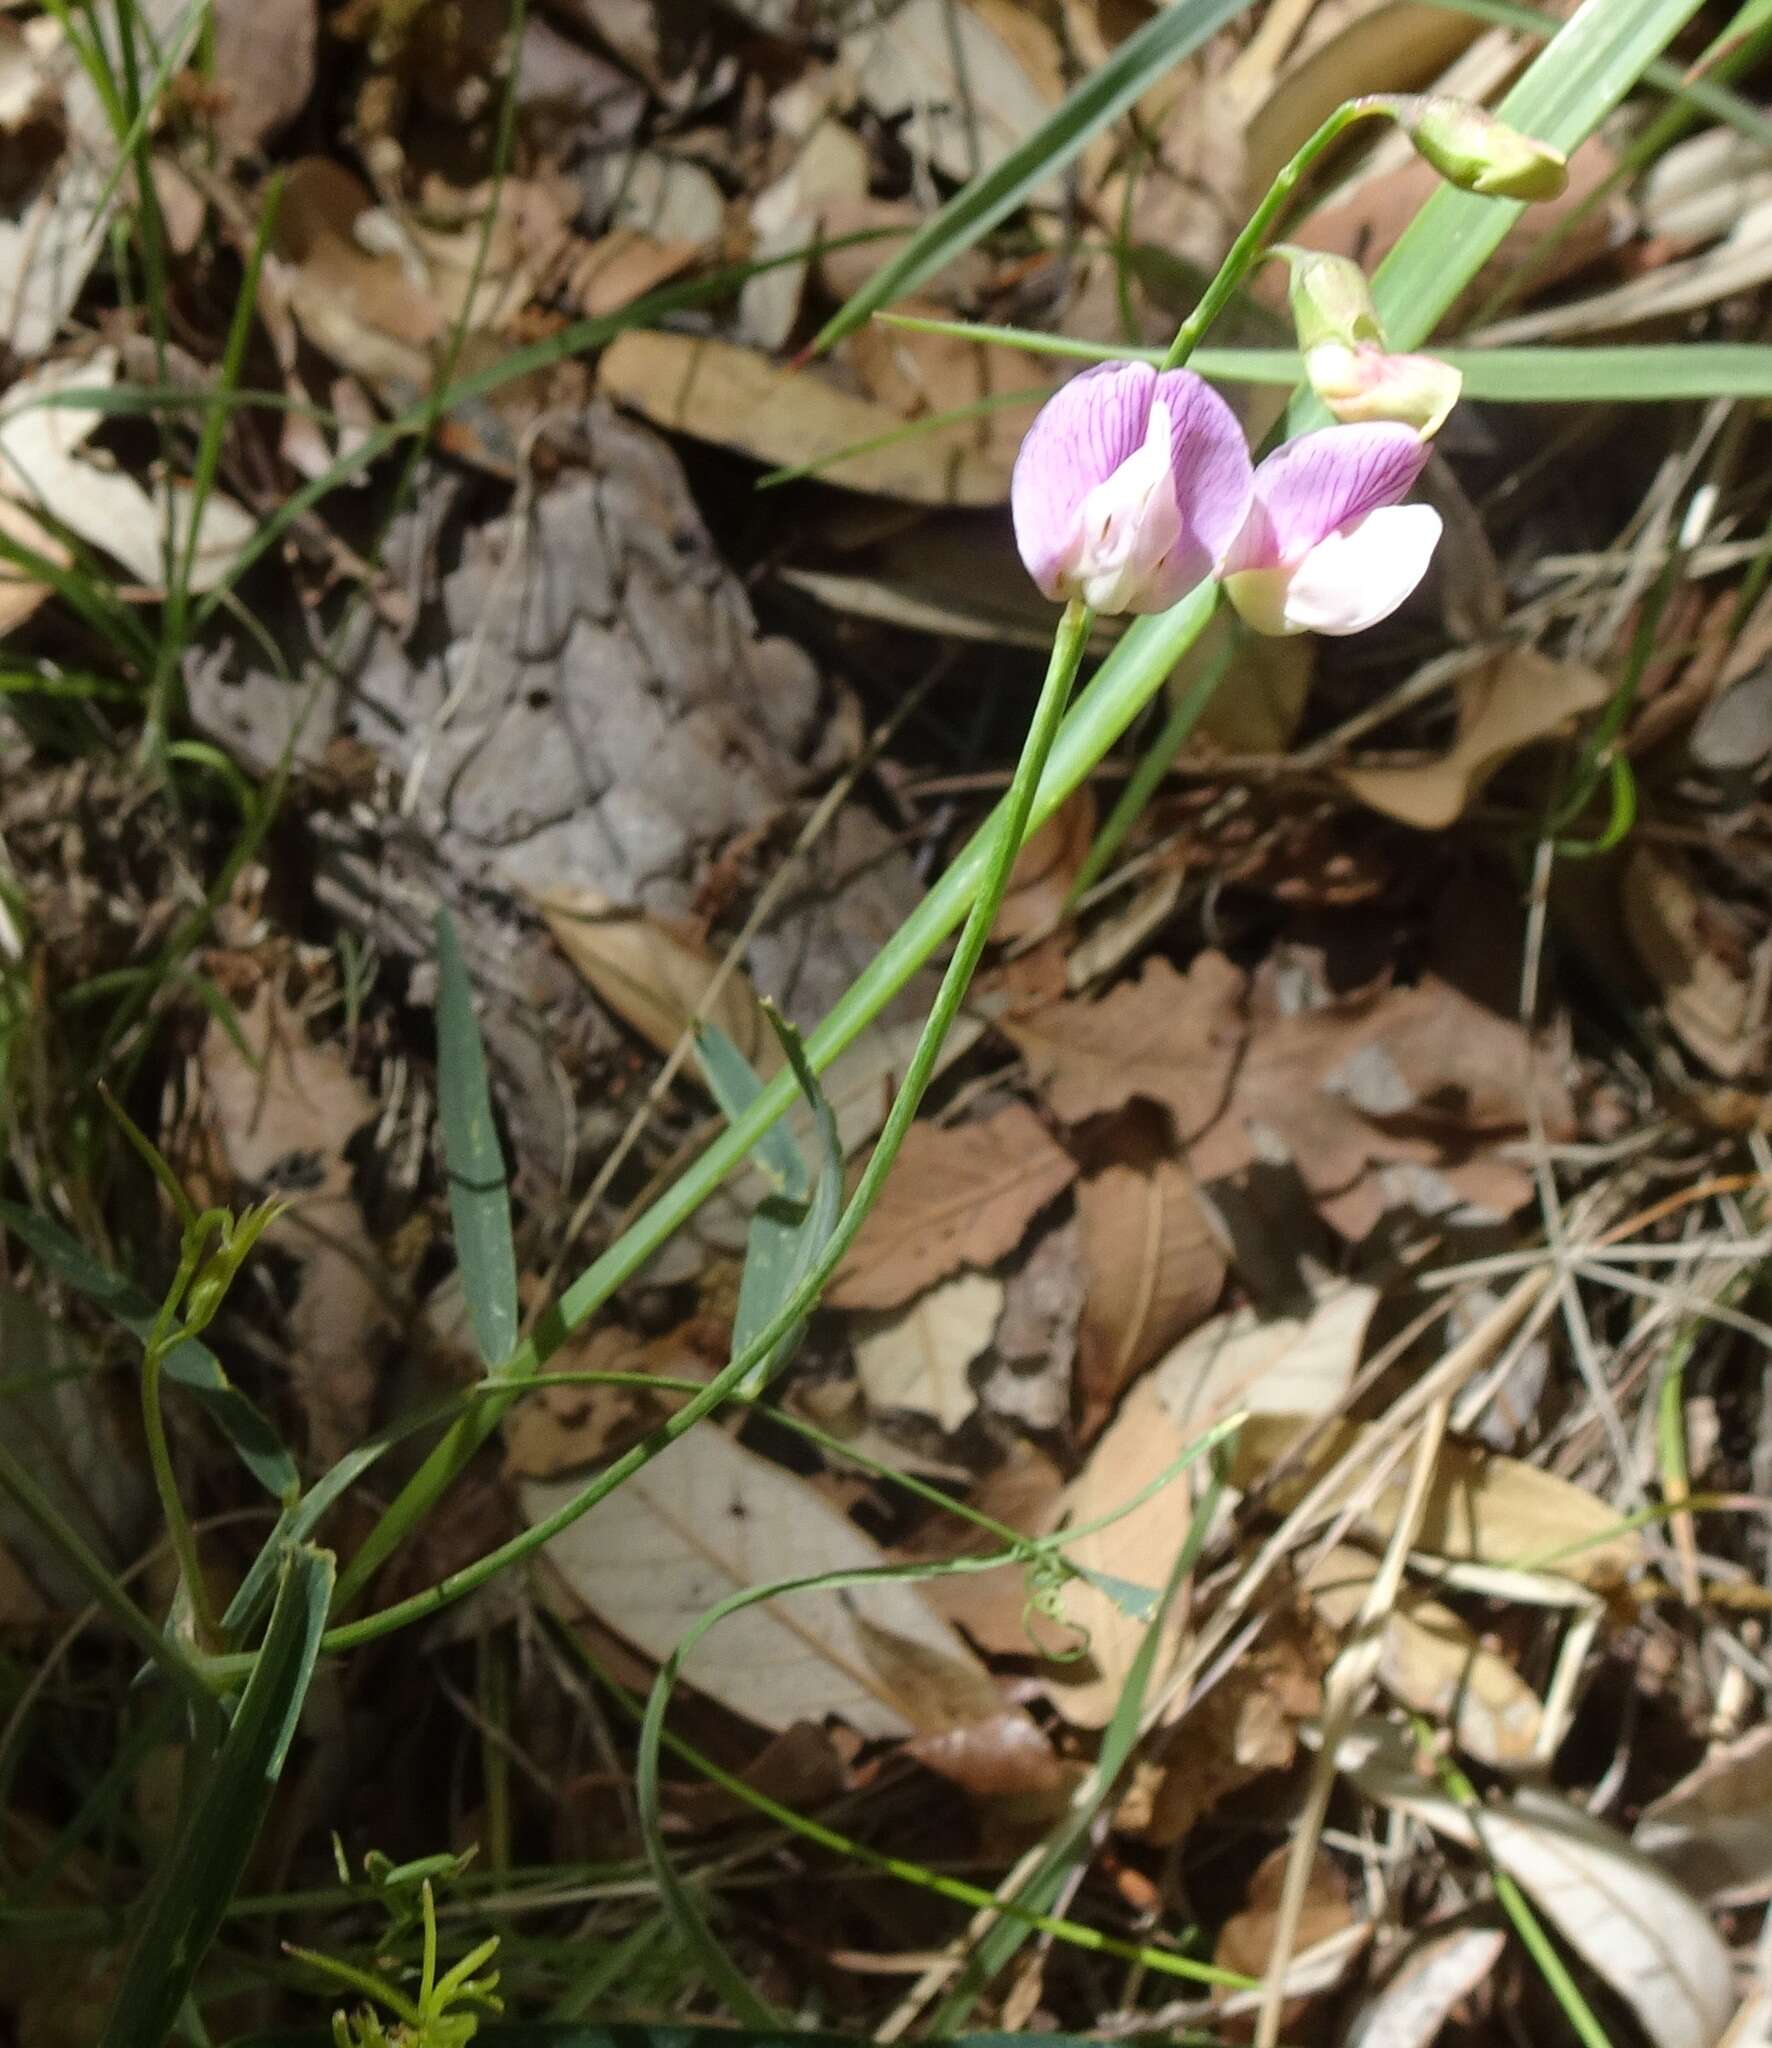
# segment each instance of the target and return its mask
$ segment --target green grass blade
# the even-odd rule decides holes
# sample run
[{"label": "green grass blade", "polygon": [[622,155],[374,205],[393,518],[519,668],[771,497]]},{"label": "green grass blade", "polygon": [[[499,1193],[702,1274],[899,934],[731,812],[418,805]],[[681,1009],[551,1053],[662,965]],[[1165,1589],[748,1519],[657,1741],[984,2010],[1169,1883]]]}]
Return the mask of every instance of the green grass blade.
[{"label": "green grass blade", "polygon": [[[187,1338],[172,1349],[163,1361],[163,1373],[199,1401],[261,1485],[280,1500],[289,1500],[299,1492],[300,1478],[293,1458],[262,1411],[229,1380],[216,1355],[198,1339]],[[144,1342],[157,1321],[157,1306],[146,1293],[96,1259],[50,1219],[9,1202],[0,1202],[0,1221],[60,1278]]]},{"label": "green grass blade", "polygon": [[266,1635],[232,1722],[150,1893],[99,2048],[163,2048],[230,1902],[259,1832],[298,1721],[317,1658],[333,1581],[331,1555],[309,1546],[289,1551]]},{"label": "green grass blade", "polygon": [[[745,1116],[761,1093],[764,1085],[734,1041],[716,1025],[704,1021],[698,1025],[695,1051],[706,1082],[724,1116],[733,1124]],[[805,1202],[810,1190],[810,1179],[800,1147],[785,1123],[774,1124],[764,1133],[752,1154],[755,1162],[787,1197],[797,1202]]]},{"label": "green grass blade", "polygon": [[893,299],[903,295],[981,237],[1130,106],[1164,72],[1179,63],[1248,5],[1248,0],[1179,0],[1158,12],[1069,94],[1053,115],[994,169],[967,184],[825,324],[812,345],[815,352],[827,349]]},{"label": "green grass blade", "polygon": [[471,986],[449,914],[440,910],[436,922],[438,965],[439,1108],[458,1261],[477,1344],[486,1363],[495,1369],[509,1359],[519,1340],[520,1317],[507,1171],[494,1122],[484,1051],[473,1004]]}]

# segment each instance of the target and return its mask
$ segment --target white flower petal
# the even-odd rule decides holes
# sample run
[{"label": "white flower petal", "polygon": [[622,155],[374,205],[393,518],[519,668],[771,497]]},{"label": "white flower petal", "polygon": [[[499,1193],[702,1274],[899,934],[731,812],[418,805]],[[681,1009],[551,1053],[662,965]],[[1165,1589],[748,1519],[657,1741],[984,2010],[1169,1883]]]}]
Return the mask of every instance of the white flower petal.
[{"label": "white flower petal", "polygon": [[1388,617],[1407,599],[1425,575],[1442,530],[1441,518],[1430,506],[1414,504],[1379,508],[1334,533],[1311,549],[1288,577],[1283,606],[1286,630],[1342,635],[1360,632]]}]

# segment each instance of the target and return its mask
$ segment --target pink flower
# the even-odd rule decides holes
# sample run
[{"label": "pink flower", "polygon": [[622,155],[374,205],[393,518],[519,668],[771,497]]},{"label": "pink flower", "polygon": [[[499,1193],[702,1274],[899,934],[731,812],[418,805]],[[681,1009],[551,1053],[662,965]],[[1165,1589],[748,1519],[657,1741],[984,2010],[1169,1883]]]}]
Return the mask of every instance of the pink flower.
[{"label": "pink flower", "polygon": [[1144,363],[1111,363],[1083,372],[1063,386],[1037,415],[1018,453],[1011,486],[1011,511],[1021,558],[1043,593],[1056,600],[1078,599],[1103,613],[1162,611],[1210,574],[1243,526],[1250,508],[1251,466],[1243,433],[1229,406],[1196,374],[1182,370],[1159,373]]},{"label": "pink flower", "polygon": [[1335,426],[1291,440],[1261,463],[1253,478],[1253,499],[1246,521],[1221,561],[1224,588],[1246,623],[1263,634],[1284,635],[1310,630],[1337,636],[1359,632],[1389,616],[1422,581],[1441,531],[1441,519],[1429,506],[1400,504],[1428,461],[1429,447],[1411,426],[1386,423]]}]

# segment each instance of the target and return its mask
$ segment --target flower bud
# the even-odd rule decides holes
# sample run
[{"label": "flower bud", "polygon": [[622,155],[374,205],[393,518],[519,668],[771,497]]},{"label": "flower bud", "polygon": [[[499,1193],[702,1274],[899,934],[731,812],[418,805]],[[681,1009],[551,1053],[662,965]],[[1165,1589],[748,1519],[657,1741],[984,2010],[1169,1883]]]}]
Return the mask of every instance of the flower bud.
[{"label": "flower bud", "polygon": [[1299,347],[1307,355],[1320,344],[1340,344],[1349,350],[1367,344],[1382,349],[1385,338],[1365,272],[1348,257],[1286,245],[1274,252],[1287,258],[1290,268],[1289,296]]},{"label": "flower bud", "polygon": [[1559,197],[1567,185],[1567,160],[1561,150],[1506,125],[1477,104],[1436,94],[1399,105],[1399,117],[1419,154],[1453,185],[1477,194],[1533,201]]},{"label": "flower bud", "polygon": [[1336,419],[1343,423],[1395,421],[1414,427],[1424,441],[1432,438],[1456,404],[1462,388],[1462,373],[1443,361],[1421,354],[1391,354],[1371,345],[1352,347],[1326,340],[1305,351],[1306,372],[1313,390]]}]

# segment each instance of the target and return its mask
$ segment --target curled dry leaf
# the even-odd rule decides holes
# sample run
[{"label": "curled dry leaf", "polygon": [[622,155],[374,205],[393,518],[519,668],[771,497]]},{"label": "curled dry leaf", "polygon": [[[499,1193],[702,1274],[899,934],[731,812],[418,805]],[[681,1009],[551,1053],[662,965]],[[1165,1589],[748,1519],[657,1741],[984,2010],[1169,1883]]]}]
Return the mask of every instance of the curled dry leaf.
[{"label": "curled dry leaf", "polygon": [[810,464],[854,444],[882,442],[818,470],[822,481],[849,489],[929,505],[998,506],[1006,500],[1014,450],[979,443],[971,422],[898,439],[904,420],[893,408],[844,389],[816,368],[794,369],[729,342],[651,331],[631,331],[618,337],[599,361],[598,376],[604,394],[662,428],[722,446],[774,466]]},{"label": "curled dry leaf", "polygon": [[906,1748],[925,1767],[958,1784],[973,1798],[1007,1809],[1018,1818],[1034,1824],[1055,1820],[1066,1805],[1071,1776],[1054,1751],[1050,1740],[1023,1708],[1007,1708],[957,1727],[913,1738]]},{"label": "curled dry leaf", "polygon": [[1772,1034],[1762,1014],[1746,942],[1723,903],[1702,898],[1687,866],[1674,851],[1638,843],[1628,856],[1621,883],[1622,920],[1632,949],[1661,994],[1669,1023],[1689,1049],[1719,1074],[1734,1079],[1761,1065]]},{"label": "curled dry leaf", "polygon": [[[575,1596],[594,1614],[657,1661],[667,1657],[693,1622],[719,1601],[745,1588],[832,1572],[871,1569],[888,1561],[878,1547],[813,1486],[745,1449],[715,1426],[692,1429],[554,1539],[546,1553]],[[891,1582],[790,1593],[736,1612],[702,1639],[683,1667],[686,1681],[761,1726],[781,1730],[798,1720],[838,1716],[870,1738],[936,1731],[1001,1707],[985,1669],[911,1583]],[[525,1481],[518,1493],[523,1514],[533,1524],[574,1497],[577,1481]]]},{"label": "curled dry leaf", "polygon": [[1550,659],[1530,647],[1508,649],[1458,679],[1458,733],[1449,751],[1437,760],[1415,766],[1338,768],[1338,779],[1361,802],[1420,830],[1441,830],[1462,815],[1496,769],[1520,750],[1566,731],[1573,720],[1605,703],[1612,691],[1604,676],[1580,663]]},{"label": "curled dry leaf", "polygon": [[395,1324],[388,1305],[389,1277],[357,1200],[346,1143],[377,1115],[377,1106],[335,1045],[314,1042],[268,981],[234,1017],[239,1039],[218,1019],[210,1021],[199,1054],[205,1104],[219,1152],[243,1190],[285,1190],[292,1198],[290,1210],[266,1232],[266,1241],[296,1262],[299,1276],[288,1316],[289,1366],[309,1425],[311,1454],[321,1465],[333,1462],[368,1433]]},{"label": "curled dry leaf", "polygon": [[621,310],[689,268],[701,251],[696,243],[684,240],[662,241],[634,228],[616,228],[585,247],[572,265],[567,284],[568,293],[584,316],[595,319]]},{"label": "curled dry leaf", "polygon": [[[1441,1447],[1422,1511],[1415,1548],[1450,1562],[1548,1572],[1596,1589],[1622,1584],[1645,1560],[1640,1532],[1620,1529],[1619,1513],[1593,1494],[1553,1474],[1474,1445],[1449,1442]],[[1267,1497],[1281,1512],[1332,1464],[1355,1453],[1355,1469],[1346,1493],[1364,1493],[1387,1440],[1377,1425],[1337,1422],[1321,1428],[1319,1409],[1298,1418],[1271,1413],[1253,1417],[1239,1434],[1232,1459],[1232,1482],[1245,1490],[1262,1483],[1310,1427],[1313,1445],[1307,1456],[1292,1462]],[[1405,1489],[1408,1463],[1406,1456],[1361,1513],[1360,1526],[1370,1539],[1381,1542],[1389,1536]]]},{"label": "curled dry leaf", "polygon": [[[1523,1768],[1532,1761],[1542,1722],[1542,1703],[1506,1658],[1484,1645],[1455,1612],[1406,1586],[1385,1620],[1377,1679],[1399,1703],[1451,1729],[1458,1746],[1479,1762],[1498,1770]],[[1331,1628],[1345,1635],[1356,1623],[1378,1568],[1375,1558],[1350,1546],[1337,1546],[1314,1566],[1304,1584],[1316,1611]]]},{"label": "curled dry leaf", "polygon": [[1191,1138],[1209,1125],[1222,1109],[1241,1038],[1244,977],[1223,955],[1207,951],[1196,958],[1185,978],[1161,958],[1148,960],[1137,980],[1123,983],[1098,1001],[1066,1001],[1003,1024],[1003,1030],[1026,1058],[1035,1082],[1059,1118],[1068,1124],[1120,1108],[1137,1096],[1162,1104],[1173,1114],[1179,1134]]},{"label": "curled dry leaf", "polygon": [[1712,1751],[1701,1765],[1644,1810],[1633,1837],[1634,1845],[1693,1893],[1719,1904],[1757,1903],[1772,1897],[1772,1726],[1762,1725]]},{"label": "curled dry leaf", "polygon": [[1529,1786],[1473,1812],[1436,1789],[1413,1768],[1413,1758],[1386,1731],[1363,1762],[1353,1742],[1343,1748],[1352,1780],[1370,1799],[1410,1815],[1447,1838],[1484,1853],[1515,1880],[1601,1980],[1632,2005],[1648,2038],[1659,2048],[1715,2048],[1737,2006],[1730,1955],[1707,1913],[1647,1857],[1571,1801],[1543,1787]]},{"label": "curled dry leaf", "polygon": [[1507,1944],[1507,1935],[1500,1928],[1469,1926],[1428,1938],[1407,1957],[1351,2022],[1346,2048],[1430,2048],[1457,2005],[1490,1976]]},{"label": "curled dry leaf", "polygon": [[852,1331],[858,1376],[873,1408],[909,1410],[929,1416],[948,1432],[958,1429],[977,1405],[978,1397],[968,1378],[968,1365],[988,1347],[1004,1300],[1003,1284],[988,1274],[963,1273],[938,1283],[905,1305],[891,1311],[857,1314]]},{"label": "curled dry leaf", "polygon": [[1086,1290],[1079,1329],[1078,1384],[1081,1434],[1092,1438],[1135,1373],[1209,1313],[1222,1285],[1228,1261],[1201,1207],[1185,1166],[1164,1155],[1160,1139],[1141,1121],[1128,1126],[1124,1158],[1081,1181],[1077,1194]]},{"label": "curled dry leaf", "polygon": [[[623,907],[589,886],[543,892],[534,898],[538,911],[564,953],[608,1007],[660,1053],[670,1053],[701,1012],[721,960],[686,923]],[[725,978],[704,1020],[718,1026],[765,1078],[781,1065],[780,1049],[763,1016],[756,991],[736,966]]]},{"label": "curled dry leaf", "polygon": [[[1193,1512],[1193,1489],[1184,1475],[1125,1515],[1116,1512],[1169,1469],[1212,1423],[1240,1409],[1256,1416],[1300,1402],[1322,1414],[1331,1414],[1347,1395],[1377,1296],[1370,1288],[1342,1285],[1327,1290],[1307,1320],[1285,1318],[1263,1323],[1247,1310],[1216,1319],[1191,1336],[1135,1385],[1060,1502],[1055,1522],[1082,1526],[1117,1513],[1107,1525],[1066,1545],[1072,1560],[1093,1572],[1153,1590],[1164,1584]],[[1067,1717],[1083,1727],[1101,1727],[1111,1718],[1145,1628],[1095,1585],[1079,1579],[1065,1587],[1065,1617],[1090,1635],[1089,1657],[1062,1670],[1050,1690]],[[1172,1617],[1166,1626],[1175,1641],[1181,1625]]]},{"label": "curled dry leaf", "polygon": [[[181,557],[189,535],[193,505],[189,486],[181,482],[149,488],[84,448],[105,417],[100,410],[45,402],[74,391],[110,389],[118,380],[117,352],[104,347],[85,360],[52,362],[9,387],[0,434],[0,487],[5,493],[0,524],[22,542],[58,561],[66,561],[66,550],[32,516],[39,510],[125,565],[140,583],[159,588],[167,579],[166,543],[169,508]],[[190,587],[195,592],[212,588],[256,529],[254,518],[224,493],[212,490],[205,503],[191,566]],[[8,582],[3,587],[12,623],[19,623],[48,593],[44,586]]]},{"label": "curled dry leaf", "polygon": [[[1251,1880],[1244,1908],[1224,1922],[1215,1947],[1214,1960],[1219,1967],[1258,1979],[1268,1970],[1291,1851],[1284,1843],[1265,1856]],[[1319,1849],[1310,1866],[1303,1909],[1293,1944],[1293,1953],[1300,1956],[1354,1924],[1344,1877],[1330,1854]]]},{"label": "curled dry leaf", "polygon": [[1074,1179],[1077,1165],[1025,1105],[1013,1104],[993,1116],[971,1123],[944,1127],[920,1122],[910,1129],[891,1176],[825,1297],[833,1307],[884,1309],[895,1307],[963,1266],[987,1267],[1016,1247],[1034,1217]]}]

